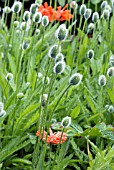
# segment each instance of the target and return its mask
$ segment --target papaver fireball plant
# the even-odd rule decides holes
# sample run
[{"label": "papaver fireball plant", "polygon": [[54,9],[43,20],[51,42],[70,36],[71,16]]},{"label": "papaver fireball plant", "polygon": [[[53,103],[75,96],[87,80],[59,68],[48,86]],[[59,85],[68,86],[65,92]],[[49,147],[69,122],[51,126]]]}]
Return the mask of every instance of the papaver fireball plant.
[{"label": "papaver fireball plant", "polygon": [[51,131],[51,127],[49,130],[50,132],[50,136],[49,134],[48,136],[46,131],[41,132],[43,133],[41,134],[40,130],[37,131],[36,136],[39,136],[42,141],[46,141],[46,143],[57,144],[61,144],[67,140],[66,133],[63,133],[59,131],[60,132],[55,132],[53,133],[52,129]]},{"label": "papaver fireball plant", "polygon": [[41,4],[38,9],[38,11],[42,13],[42,16],[48,16],[49,21],[51,22],[55,20],[62,21],[67,21],[65,20],[70,21],[71,18],[73,18],[73,16],[70,12],[70,10],[65,10],[68,6],[68,5],[67,3],[63,9],[62,8],[61,6],[58,6],[56,12],[52,6],[49,6],[47,2],[45,2],[44,5]]}]

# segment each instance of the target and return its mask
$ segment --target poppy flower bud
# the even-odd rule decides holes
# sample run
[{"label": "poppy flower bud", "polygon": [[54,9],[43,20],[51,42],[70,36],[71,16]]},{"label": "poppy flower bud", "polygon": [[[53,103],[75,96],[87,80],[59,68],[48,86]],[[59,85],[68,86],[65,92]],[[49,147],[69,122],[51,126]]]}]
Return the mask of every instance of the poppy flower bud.
[{"label": "poppy flower bud", "polygon": [[58,29],[57,29],[55,33],[55,38],[56,36],[57,40],[62,41],[66,40],[66,39],[68,35],[68,29],[66,29],[66,25],[65,24],[61,24]]},{"label": "poppy flower bud", "polygon": [[93,23],[94,22],[98,22],[99,18],[99,16],[98,12],[94,12],[92,18]]},{"label": "poppy flower bud", "polygon": [[55,59],[56,55],[61,51],[61,47],[57,47],[59,46],[55,44],[55,45],[52,46],[49,51],[49,57],[53,59]]},{"label": "poppy flower bud", "polygon": [[90,9],[86,9],[85,14],[84,12],[84,17],[85,19],[89,19],[91,16],[92,10]]},{"label": "poppy flower bud", "polygon": [[113,77],[114,75],[114,67],[110,67],[107,72],[108,77]]},{"label": "poppy flower bud", "polygon": [[109,10],[105,9],[103,12],[101,17],[106,20],[108,20],[110,16],[110,14]]},{"label": "poppy flower bud", "polygon": [[0,113],[0,117],[4,117],[6,115],[6,111],[4,110],[3,109]]},{"label": "poppy flower bud", "polygon": [[94,28],[94,23],[90,23],[88,26],[87,33],[90,33]]},{"label": "poppy flower bud", "polygon": [[6,5],[3,9],[3,12],[7,14],[11,12],[11,8],[7,6]]},{"label": "poppy flower bud", "polygon": [[43,85],[45,83],[47,86],[50,82],[50,78],[48,77],[44,78],[46,77],[43,77],[42,81]]},{"label": "poppy flower bud", "polygon": [[19,28],[19,21],[14,21],[14,26],[15,28]]},{"label": "poppy flower bud", "polygon": [[36,12],[33,17],[33,21],[36,23],[40,23],[42,19],[42,15],[41,12]]},{"label": "poppy flower bud", "polygon": [[32,5],[31,3],[30,9],[30,13],[34,15],[37,11],[37,6],[34,2]]},{"label": "poppy flower bud", "polygon": [[23,20],[26,22],[30,20],[31,18],[31,13],[29,11],[25,11],[23,16]]},{"label": "poppy flower bud", "polygon": [[84,15],[86,10],[86,5],[84,4],[83,3],[80,7],[79,13],[81,14],[79,15]]},{"label": "poppy flower bud", "polygon": [[24,96],[25,95],[21,92],[17,94],[17,99],[21,100]]},{"label": "poppy flower bud", "polygon": [[46,26],[45,27],[49,24],[49,21],[48,16],[43,16],[42,19],[42,26]]},{"label": "poppy flower bud", "polygon": [[76,73],[72,75],[69,80],[70,85],[77,86],[81,83],[82,79],[83,76],[79,73]]},{"label": "poppy flower bud", "polygon": [[11,73],[7,73],[6,78],[7,81],[12,81],[13,79],[13,74]]},{"label": "poppy flower bud", "polygon": [[77,5],[76,1],[72,1],[70,4],[70,7],[74,9],[77,9],[78,7],[78,3]]},{"label": "poppy flower bud", "polygon": [[18,13],[19,13],[22,7],[22,3],[18,1],[15,1],[11,9],[13,11],[11,12]]},{"label": "poppy flower bud", "polygon": [[113,67],[114,65],[114,56],[113,54],[110,58],[109,64],[110,63]]},{"label": "poppy flower bud", "polygon": [[108,10],[109,10],[110,14],[112,11],[112,7],[111,9],[110,5],[106,5],[105,9]]},{"label": "poppy flower bud", "polygon": [[101,75],[98,80],[98,84],[101,86],[105,86],[106,84],[106,79],[105,75]]},{"label": "poppy flower bud", "polygon": [[48,98],[48,94],[43,94],[42,99],[42,106],[44,107]]},{"label": "poppy flower bud", "polygon": [[25,40],[24,42],[23,40],[22,48],[23,50],[27,50],[29,48],[30,44],[29,42]]},{"label": "poppy flower bud", "polygon": [[89,50],[87,53],[87,57],[90,59],[92,59],[94,56],[94,51],[93,50]]},{"label": "poppy flower bud", "polygon": [[71,123],[71,117],[66,116],[66,117],[63,118],[61,123],[61,127],[62,126],[65,128],[69,127]]},{"label": "poppy flower bud", "polygon": [[65,69],[65,62],[63,61],[59,61],[61,62],[57,62],[54,67],[54,73],[59,74],[63,73]]},{"label": "poppy flower bud", "polygon": [[55,62],[56,63],[60,61],[64,61],[64,57],[62,53],[59,53],[56,55]]},{"label": "poppy flower bud", "polygon": [[1,101],[0,103],[0,112],[2,112],[4,108],[4,105]]},{"label": "poppy flower bud", "polygon": [[101,4],[101,9],[103,9],[108,5],[107,1],[103,1]]},{"label": "poppy flower bud", "polygon": [[26,30],[27,25],[26,22],[22,22],[20,25],[20,29],[22,30]]},{"label": "poppy flower bud", "polygon": [[40,29],[36,29],[35,31],[35,35],[38,36],[40,35]]},{"label": "poppy flower bud", "polygon": [[108,108],[108,112],[111,113],[113,113],[114,112],[114,108],[113,105],[110,105]]}]

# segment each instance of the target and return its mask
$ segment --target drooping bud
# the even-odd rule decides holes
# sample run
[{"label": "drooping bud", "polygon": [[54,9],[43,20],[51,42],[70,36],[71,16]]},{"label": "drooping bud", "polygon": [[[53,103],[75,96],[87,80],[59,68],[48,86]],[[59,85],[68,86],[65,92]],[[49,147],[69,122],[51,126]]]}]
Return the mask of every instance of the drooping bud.
[{"label": "drooping bud", "polygon": [[13,74],[11,73],[7,73],[6,78],[7,81],[12,81],[13,79]]},{"label": "drooping bud", "polygon": [[67,29],[65,24],[61,24],[58,28],[55,33],[55,38],[56,36],[57,40],[62,41],[66,40],[66,39],[68,35],[68,29]]},{"label": "drooping bud", "polygon": [[64,72],[65,68],[65,62],[63,61],[59,61],[61,62],[57,62],[54,67],[54,73],[58,74],[62,74]]},{"label": "drooping bud", "polygon": [[57,47],[59,46],[55,44],[55,45],[52,46],[49,51],[49,57],[53,59],[55,59],[55,58],[60,51],[61,51],[61,47]]},{"label": "drooping bud", "polygon": [[114,67],[110,67],[107,72],[108,77],[113,77],[114,75]]},{"label": "drooping bud", "polygon": [[90,59],[92,59],[94,56],[94,51],[93,50],[89,50],[87,53],[87,57]]},{"label": "drooping bud", "polygon": [[106,79],[105,75],[101,75],[98,80],[98,84],[101,86],[105,86],[106,84]]},{"label": "drooping bud", "polygon": [[85,19],[89,19],[91,16],[92,10],[90,9],[86,9],[85,14],[84,12],[84,17]]},{"label": "drooping bud", "polygon": [[83,76],[79,73],[76,73],[72,75],[69,80],[70,85],[77,86],[81,83],[82,79]]},{"label": "drooping bud", "polygon": [[59,53],[56,55],[55,62],[56,63],[60,61],[64,61],[64,57],[62,53]]},{"label": "drooping bud", "polygon": [[71,117],[70,117],[67,116],[63,118],[61,124],[62,127],[66,128],[70,126],[71,122]]}]

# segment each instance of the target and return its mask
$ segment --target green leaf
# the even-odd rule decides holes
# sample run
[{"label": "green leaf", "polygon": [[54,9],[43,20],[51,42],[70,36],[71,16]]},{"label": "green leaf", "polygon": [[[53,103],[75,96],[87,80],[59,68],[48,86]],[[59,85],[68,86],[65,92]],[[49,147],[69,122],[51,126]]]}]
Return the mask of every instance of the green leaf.
[{"label": "green leaf", "polygon": [[80,106],[76,106],[72,111],[70,115],[72,119],[73,118],[74,119],[79,115],[80,111]]}]

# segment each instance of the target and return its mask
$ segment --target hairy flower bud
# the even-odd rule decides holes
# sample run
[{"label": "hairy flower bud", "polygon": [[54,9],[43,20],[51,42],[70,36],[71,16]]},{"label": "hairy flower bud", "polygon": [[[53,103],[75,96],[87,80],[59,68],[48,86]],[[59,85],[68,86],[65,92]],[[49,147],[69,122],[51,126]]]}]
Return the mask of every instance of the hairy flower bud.
[{"label": "hairy flower bud", "polygon": [[65,24],[61,24],[58,28],[55,33],[55,38],[56,36],[57,40],[62,41],[66,40],[66,39],[68,35],[68,29],[67,29]]},{"label": "hairy flower bud", "polygon": [[89,19],[91,16],[92,10],[90,9],[86,9],[85,14],[84,12],[84,17],[85,19]]},{"label": "hairy flower bud", "polygon": [[30,9],[30,13],[34,15],[37,11],[37,6],[34,2],[32,5],[31,3]]},{"label": "hairy flower bud", "polygon": [[98,84],[101,86],[105,86],[106,84],[106,79],[105,75],[101,75],[98,80]]},{"label": "hairy flower bud", "polygon": [[114,75],[114,67],[110,67],[107,71],[108,78],[109,77],[113,77]]},{"label": "hairy flower bud", "polygon": [[23,20],[26,22],[30,20],[31,18],[31,13],[29,11],[25,11],[23,16]]},{"label": "hairy flower bud", "polygon": [[15,13],[19,13],[22,7],[22,2],[16,1],[15,1],[11,9],[13,13],[14,12]]},{"label": "hairy flower bud", "polygon": [[7,14],[11,12],[11,8],[7,6],[6,5],[3,9],[3,12]]},{"label": "hairy flower bud", "polygon": [[92,18],[93,23],[94,22],[98,22],[99,18],[99,16],[98,12],[94,12]]},{"label": "hairy flower bud", "polygon": [[57,47],[59,46],[55,44],[55,45],[52,46],[49,51],[49,57],[53,59],[55,59],[56,55],[61,51],[61,47]]},{"label": "hairy flower bud", "polygon": [[60,61],[64,61],[64,57],[62,53],[59,53],[56,55],[55,62],[56,63]]},{"label": "hairy flower bud", "polygon": [[61,62],[57,62],[54,67],[54,73],[59,74],[63,73],[65,69],[65,62],[63,61],[59,61]]},{"label": "hairy flower bud", "polygon": [[101,4],[101,9],[103,9],[108,5],[107,1],[103,1]]},{"label": "hairy flower bud", "polygon": [[69,80],[70,85],[77,86],[81,83],[82,79],[83,76],[79,73],[76,73],[72,75]]},{"label": "hairy flower bud", "polygon": [[7,81],[12,81],[13,79],[13,74],[11,73],[7,73],[6,78]]},{"label": "hairy flower bud", "polygon": [[78,7],[78,3],[77,5],[76,1],[72,1],[70,4],[70,7],[74,9],[77,9]]},{"label": "hairy flower bud", "polygon": [[84,15],[86,11],[86,5],[84,4],[82,4],[79,11],[80,15]]},{"label": "hairy flower bud", "polygon": [[33,21],[36,23],[40,23],[42,19],[42,15],[41,12],[36,12],[33,17]]},{"label": "hairy flower bud", "polygon": [[19,21],[14,21],[14,26],[15,28],[19,28]]},{"label": "hairy flower bud", "polygon": [[4,117],[6,115],[6,111],[4,110],[3,109],[0,113],[0,117]]},{"label": "hairy flower bud", "polygon": [[30,44],[30,41],[29,43],[26,39],[24,42],[23,40],[22,48],[23,50],[27,50],[29,48]]},{"label": "hairy flower bud", "polygon": [[114,65],[114,56],[113,54],[110,58],[109,64],[110,63],[113,67]]},{"label": "hairy flower bud", "polygon": [[110,16],[110,11],[106,9],[103,11],[103,12],[101,17],[106,20],[108,20]]},{"label": "hairy flower bud", "polygon": [[111,113],[113,113],[114,112],[114,108],[113,105],[110,105],[108,108],[108,112]]},{"label": "hairy flower bud", "polygon": [[24,29],[25,31],[27,26],[26,22],[21,22],[20,27],[20,29],[24,31]]},{"label": "hairy flower bud", "polygon": [[69,127],[71,123],[71,117],[66,116],[66,117],[63,118],[61,123],[61,127],[62,126],[65,128]]},{"label": "hairy flower bud", "polygon": [[38,36],[40,35],[40,29],[36,29],[35,31],[35,35]]},{"label": "hairy flower bud", "polygon": [[94,56],[94,51],[93,50],[89,50],[87,53],[87,57],[90,59],[92,59]]},{"label": "hairy flower bud", "polygon": [[49,21],[48,16],[43,16],[42,19],[42,26],[46,26],[45,27],[49,24]]},{"label": "hairy flower bud", "polygon": [[45,83],[47,86],[50,82],[50,78],[48,77],[44,78],[46,77],[43,77],[42,81],[43,85]]},{"label": "hairy flower bud", "polygon": [[17,94],[17,99],[22,100],[20,99],[24,98],[24,94],[21,92]]}]

